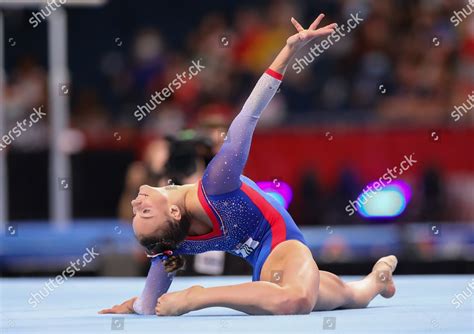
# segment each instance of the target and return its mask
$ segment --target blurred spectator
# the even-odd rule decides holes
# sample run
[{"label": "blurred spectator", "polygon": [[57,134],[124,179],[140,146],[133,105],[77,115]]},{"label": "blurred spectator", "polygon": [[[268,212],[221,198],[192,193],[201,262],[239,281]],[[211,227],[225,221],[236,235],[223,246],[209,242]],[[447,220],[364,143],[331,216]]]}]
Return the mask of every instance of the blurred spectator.
[{"label": "blurred spectator", "polygon": [[194,183],[198,181],[203,176],[205,168],[212,158],[213,157],[212,148],[212,141],[208,138],[197,135],[194,130],[187,130],[180,133],[179,136],[173,137],[168,137],[170,144],[170,153],[169,158],[166,164],[166,174],[168,179],[168,183],[179,185]]},{"label": "blurred spectator", "polygon": [[229,105],[216,103],[206,105],[201,108],[197,116],[195,127],[201,135],[210,139],[212,143],[212,153],[215,155],[218,151],[224,140],[230,123],[232,113]]},{"label": "blurred spectator", "polygon": [[80,90],[77,100],[78,101],[71,113],[71,124],[73,128],[76,128],[92,136],[101,134],[109,128],[110,120],[110,116],[103,105],[99,100],[96,91],[89,89]]},{"label": "blurred spectator", "polygon": [[322,194],[319,183],[316,176],[314,171],[308,169],[301,177],[301,207],[299,216],[298,223],[302,225],[319,225],[322,223],[324,216],[324,205],[325,200]]},{"label": "blurred spectator", "polygon": [[148,144],[144,152],[142,160],[134,162],[128,169],[126,177],[125,186],[119,203],[118,214],[119,218],[130,222],[133,216],[130,202],[135,198],[138,192],[138,188],[143,184],[147,184],[151,186],[166,186],[167,184],[165,166],[168,160],[170,153],[170,149],[168,141],[162,138],[161,139],[157,139]]},{"label": "blurred spectator", "polygon": [[446,209],[449,204],[447,201],[445,185],[440,173],[436,168],[432,167],[424,171],[421,187],[422,195],[420,210],[420,221],[442,221],[447,219],[446,214],[447,210]]},{"label": "blurred spectator", "polygon": [[[18,60],[5,87],[5,112],[7,116],[7,121],[6,128],[10,129],[14,127],[17,121],[21,121],[27,118],[32,113],[34,108],[39,108],[43,105],[43,113],[47,107],[47,78],[46,73],[39,65],[33,57],[25,56]],[[46,149],[48,145],[48,138],[47,136],[48,124],[47,120],[48,114],[42,121],[37,123],[34,127],[30,128],[14,141],[12,146],[23,150],[39,150]]]}]

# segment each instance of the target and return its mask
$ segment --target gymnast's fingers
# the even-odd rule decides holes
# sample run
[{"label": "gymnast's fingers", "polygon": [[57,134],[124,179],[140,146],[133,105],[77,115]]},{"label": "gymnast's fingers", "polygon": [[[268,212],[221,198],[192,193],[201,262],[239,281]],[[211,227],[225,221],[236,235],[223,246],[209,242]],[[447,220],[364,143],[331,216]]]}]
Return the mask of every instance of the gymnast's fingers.
[{"label": "gymnast's fingers", "polygon": [[112,308],[110,309],[104,309],[98,312],[98,314],[116,314],[117,312]]},{"label": "gymnast's fingers", "polygon": [[292,24],[294,25],[298,32],[304,31],[305,30],[301,25],[296,19],[292,17],[291,20]]},{"label": "gymnast's fingers", "polygon": [[320,14],[310,26],[308,30],[314,30],[318,27],[320,23],[323,19],[325,16],[324,14]]},{"label": "gymnast's fingers", "polygon": [[322,29],[335,29],[338,25],[337,23],[333,23],[328,25],[327,25],[321,28]]},{"label": "gymnast's fingers", "polygon": [[309,31],[308,30],[308,35],[312,38],[328,35],[332,34],[335,31],[333,27],[325,27],[317,30]]}]

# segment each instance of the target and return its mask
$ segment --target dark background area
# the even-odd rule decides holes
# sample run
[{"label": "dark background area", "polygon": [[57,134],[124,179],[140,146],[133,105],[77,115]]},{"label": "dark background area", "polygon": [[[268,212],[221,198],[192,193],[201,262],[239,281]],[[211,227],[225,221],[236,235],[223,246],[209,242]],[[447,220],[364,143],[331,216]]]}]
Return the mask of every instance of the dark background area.
[{"label": "dark background area", "polygon": [[[51,253],[55,253],[59,243],[69,243],[92,242],[97,236],[86,236],[100,224],[106,225],[102,230],[112,244],[136,243],[131,233],[126,241],[115,234],[121,204],[127,203],[127,182],[132,165],[145,162],[146,146],[154,140],[169,136],[181,137],[187,129],[201,134],[203,123],[217,121],[222,132],[240,109],[255,83],[293,30],[288,18],[294,16],[307,26],[320,11],[327,14],[326,22],[344,23],[352,13],[361,13],[365,22],[297,75],[289,68],[281,89],[267,109],[256,132],[245,174],[256,181],[279,180],[288,183],[295,193],[289,211],[299,226],[308,228],[308,236],[324,234],[327,238],[314,245],[315,256],[325,269],[344,274],[359,274],[368,270],[376,257],[389,251],[399,251],[403,259],[399,268],[400,273],[472,273],[472,256],[474,209],[474,119],[471,111],[457,122],[450,116],[454,108],[465,103],[474,90],[474,28],[471,17],[455,27],[449,18],[466,7],[465,1],[455,0],[431,1],[388,0],[356,1],[348,0],[296,1],[192,1],[112,0],[100,8],[68,8],[68,64],[70,72],[70,111],[69,134],[60,140],[70,147],[73,218],[72,230],[87,221],[85,230],[67,232],[70,240],[53,230],[49,209],[49,158],[52,136],[49,116],[30,129],[7,148],[9,221],[32,231],[28,238],[6,249],[18,251],[1,257],[1,261],[34,254],[33,242],[41,249],[41,243],[51,237]],[[49,111],[48,78],[48,58],[47,21],[33,29],[29,21],[33,10],[4,10],[5,27],[6,97],[7,130],[41,104]],[[355,200],[367,184],[376,180],[411,153],[416,153],[417,164],[400,178],[410,186],[413,196],[402,214],[393,218],[368,219],[359,215],[349,216],[344,209],[349,200]],[[177,92],[141,123],[132,116],[138,105],[144,105],[154,92],[167,86],[176,74],[186,70],[192,61],[202,57],[207,69]],[[330,227],[368,228],[365,261],[353,254],[359,240],[346,235],[340,240],[326,231]],[[394,248],[370,246],[370,240],[377,241],[377,234],[369,230],[373,227],[395,227],[402,237]],[[425,224],[427,235],[432,224],[443,224],[445,236],[421,235],[413,244],[408,234],[413,224]],[[28,273],[8,266],[8,275],[33,275],[60,270],[64,261],[57,259],[58,268],[46,269],[40,263]],[[225,274],[248,273],[250,268],[227,255]],[[36,230],[29,223],[51,232],[35,239]],[[113,275],[93,268],[84,274]],[[32,254],[22,254],[24,242],[30,244]],[[137,261],[143,271],[144,261],[132,256],[126,261]],[[222,46],[222,36],[230,41],[230,46]],[[308,47],[298,57],[308,55]],[[185,274],[196,274],[191,267]]]}]

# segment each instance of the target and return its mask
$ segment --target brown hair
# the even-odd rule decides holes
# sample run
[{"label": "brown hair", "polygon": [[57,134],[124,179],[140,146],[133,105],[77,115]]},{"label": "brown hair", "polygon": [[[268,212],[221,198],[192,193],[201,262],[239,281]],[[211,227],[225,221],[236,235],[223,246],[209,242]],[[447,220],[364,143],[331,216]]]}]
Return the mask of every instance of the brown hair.
[{"label": "brown hair", "polygon": [[186,262],[184,257],[181,255],[173,255],[164,260],[163,261],[163,262],[165,269],[168,273],[174,272],[180,270],[184,270]]},{"label": "brown hair", "polygon": [[[187,219],[181,219],[183,220],[177,223],[171,221],[167,221],[168,225],[168,229],[160,236],[155,235],[151,236],[143,236],[137,238],[140,244],[146,248],[159,246],[159,252],[170,251],[177,249],[178,244],[184,240],[189,229],[189,223]],[[186,262],[183,256],[179,255],[171,255],[166,260],[162,260],[167,272],[173,272],[184,269]]]}]

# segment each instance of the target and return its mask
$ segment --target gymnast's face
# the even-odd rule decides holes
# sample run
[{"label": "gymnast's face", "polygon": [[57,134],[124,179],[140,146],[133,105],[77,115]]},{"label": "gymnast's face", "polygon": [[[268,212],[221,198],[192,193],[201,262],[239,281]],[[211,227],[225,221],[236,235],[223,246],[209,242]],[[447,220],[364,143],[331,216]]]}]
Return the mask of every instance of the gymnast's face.
[{"label": "gymnast's face", "polygon": [[134,214],[133,223],[134,232],[136,236],[144,236],[142,237],[156,236],[165,232],[170,221],[180,220],[180,215],[179,210],[176,205],[170,205],[167,191],[162,187],[151,187],[147,185],[140,186],[139,195],[131,202]]}]

